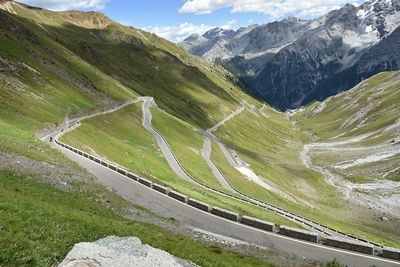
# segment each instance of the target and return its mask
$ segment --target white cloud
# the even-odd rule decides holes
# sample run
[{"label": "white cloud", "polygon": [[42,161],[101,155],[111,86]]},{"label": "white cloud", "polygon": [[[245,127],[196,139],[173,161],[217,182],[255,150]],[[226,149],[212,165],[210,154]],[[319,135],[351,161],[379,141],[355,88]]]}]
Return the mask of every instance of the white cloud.
[{"label": "white cloud", "polygon": [[189,36],[196,33],[200,35],[204,34],[207,31],[211,29],[216,27],[220,27],[224,29],[231,29],[239,22],[236,20],[232,20],[223,25],[213,25],[201,24],[183,23],[175,25],[165,26],[154,26],[144,27],[143,30],[157,34],[159,36],[174,42],[178,42],[182,41]]},{"label": "white cloud", "polygon": [[88,8],[95,9],[99,10],[105,8],[106,3],[110,1],[108,0],[19,0],[19,2],[34,6],[40,7],[52,10],[60,11],[61,10],[80,9],[84,9]]},{"label": "white cloud", "polygon": [[[237,0],[205,0],[187,0],[184,4],[179,10],[180,13],[187,13],[204,14],[208,14],[218,9],[228,7],[232,7]],[[243,1],[244,3],[247,1]]]},{"label": "white cloud", "polygon": [[235,28],[235,25],[238,24],[238,20],[234,19],[234,20],[229,21],[225,24],[224,25],[220,25],[219,27],[225,29],[229,29],[227,30]]},{"label": "white cloud", "polygon": [[[348,3],[348,0],[312,0],[314,1],[306,0],[186,0],[182,7],[179,10],[180,13],[208,14],[222,8],[230,8],[231,12],[234,13],[250,12],[263,13],[273,19],[281,18],[288,15],[293,15],[301,17],[310,16],[320,16],[331,10],[336,9],[345,4]],[[362,0],[358,0],[358,2],[362,2]]]}]

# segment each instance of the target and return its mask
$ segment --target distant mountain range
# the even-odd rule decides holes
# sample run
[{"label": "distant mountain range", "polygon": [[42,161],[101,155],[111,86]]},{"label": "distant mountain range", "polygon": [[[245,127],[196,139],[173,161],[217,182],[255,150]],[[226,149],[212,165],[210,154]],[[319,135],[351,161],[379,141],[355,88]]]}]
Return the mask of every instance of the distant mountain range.
[{"label": "distant mountain range", "polygon": [[358,7],[349,4],[338,10],[332,11],[322,17],[312,20],[303,20],[293,17],[263,25],[254,25],[236,30],[226,30],[219,28],[212,29],[201,36],[195,34],[184,40],[181,44],[186,50],[193,54],[221,64],[231,71],[241,76],[246,83],[263,98],[280,109],[289,109],[298,107],[314,100],[321,100],[345,90],[349,89],[362,80],[382,71],[400,70],[400,0],[374,0],[366,2]]}]

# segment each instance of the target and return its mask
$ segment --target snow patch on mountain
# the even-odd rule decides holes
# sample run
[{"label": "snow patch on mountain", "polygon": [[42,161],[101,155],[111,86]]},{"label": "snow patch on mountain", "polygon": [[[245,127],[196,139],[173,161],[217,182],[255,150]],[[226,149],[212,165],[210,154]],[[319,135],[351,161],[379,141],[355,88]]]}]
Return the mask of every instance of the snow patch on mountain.
[{"label": "snow patch on mountain", "polygon": [[[391,57],[382,57],[382,50],[377,49],[372,52],[369,51],[386,40],[400,27],[400,0],[375,0],[366,2],[358,6],[348,5],[338,10],[332,11],[321,17],[313,20],[304,20],[293,17],[263,25],[254,25],[236,30],[225,30],[217,28],[197,37],[195,43],[190,36],[182,44],[190,53],[203,57],[212,62],[217,62],[246,79],[251,88],[273,105],[281,109],[294,109],[313,100],[320,100],[341,91],[349,89],[360,81],[373,75],[378,71],[395,70],[400,63],[400,53],[398,60],[394,51]],[[354,70],[349,70],[352,74],[343,79],[335,76],[354,67],[360,59],[364,61]],[[391,38],[390,42],[395,42],[396,38]],[[374,58],[375,54],[379,54],[378,58]]]},{"label": "snow patch on mountain", "polygon": [[[263,56],[269,53],[276,53],[300,39],[303,38],[303,34],[309,33],[330,40],[345,34],[345,42],[351,46],[363,46],[362,44],[376,41],[378,38],[376,32],[373,34],[365,34],[365,26],[363,31],[364,35],[360,35],[359,31],[351,30],[347,30],[341,25],[337,23],[333,23],[330,28],[324,27],[331,22],[332,19],[329,14],[312,21],[303,20],[293,17],[288,18],[278,22],[274,22],[264,25],[254,25],[234,31],[217,28],[211,30],[205,33],[201,42],[194,43],[191,36],[182,43],[190,52],[194,52],[192,48],[202,52],[196,54],[214,62],[218,59],[227,59],[242,55],[246,59],[252,59]],[[366,10],[360,10],[361,13],[367,14]],[[371,30],[366,33],[372,32],[372,25]],[[311,31],[317,29],[316,32]],[[198,49],[202,47],[205,49]],[[208,42],[203,41],[208,40]]]},{"label": "snow patch on mountain", "polygon": [[248,27],[241,28],[236,31],[217,28],[210,30],[200,37],[195,37],[191,36],[184,40],[181,45],[193,54],[203,57],[210,61],[222,60],[226,60],[237,56],[241,56],[246,59],[253,59],[271,53],[275,54],[285,47],[289,45],[300,36],[302,32],[306,30],[309,23],[310,22],[291,17],[279,22],[274,22],[264,25],[252,25]]}]

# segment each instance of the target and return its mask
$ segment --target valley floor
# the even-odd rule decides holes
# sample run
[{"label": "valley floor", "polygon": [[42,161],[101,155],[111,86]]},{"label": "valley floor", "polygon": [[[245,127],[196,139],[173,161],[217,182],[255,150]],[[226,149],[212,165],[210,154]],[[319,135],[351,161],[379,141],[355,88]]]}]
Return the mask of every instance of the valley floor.
[{"label": "valley floor", "polygon": [[[301,154],[301,159],[307,167],[312,168],[322,173],[328,182],[340,190],[344,197],[359,205],[366,206],[382,213],[382,219],[389,217],[393,220],[400,220],[400,215],[398,212],[400,209],[400,183],[395,181],[385,179],[390,173],[399,171],[394,162],[399,162],[400,150],[400,143],[392,142],[380,145],[364,145],[360,143],[370,135],[359,136],[349,139],[334,142],[334,138],[330,143],[314,143],[306,144]],[[373,172],[382,173],[384,175],[378,178],[374,178]],[[360,177],[372,177],[367,180]],[[364,165],[370,165],[368,169]],[[371,165],[377,166],[371,169]]]}]

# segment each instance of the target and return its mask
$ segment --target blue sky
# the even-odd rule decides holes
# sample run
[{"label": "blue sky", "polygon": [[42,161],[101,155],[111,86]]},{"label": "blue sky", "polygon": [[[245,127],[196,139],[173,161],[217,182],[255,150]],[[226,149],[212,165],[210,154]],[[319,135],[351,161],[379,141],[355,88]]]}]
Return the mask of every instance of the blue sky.
[{"label": "blue sky", "polygon": [[[21,2],[54,10],[64,10],[71,9],[100,11],[118,22],[153,32],[172,41],[179,41],[193,33],[201,34],[210,29],[217,26],[234,29],[253,24],[261,24],[281,19],[291,15],[303,18],[313,18],[324,14],[333,9],[338,9],[349,1],[347,0],[225,0],[122,0],[20,0]],[[353,0],[352,4],[360,4],[364,0]]]}]

